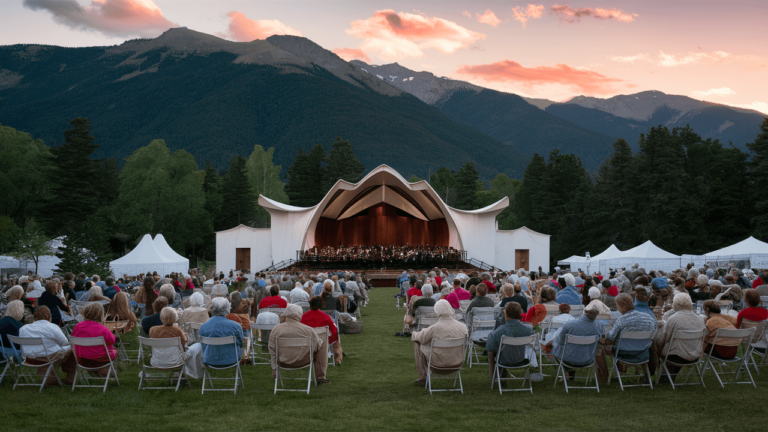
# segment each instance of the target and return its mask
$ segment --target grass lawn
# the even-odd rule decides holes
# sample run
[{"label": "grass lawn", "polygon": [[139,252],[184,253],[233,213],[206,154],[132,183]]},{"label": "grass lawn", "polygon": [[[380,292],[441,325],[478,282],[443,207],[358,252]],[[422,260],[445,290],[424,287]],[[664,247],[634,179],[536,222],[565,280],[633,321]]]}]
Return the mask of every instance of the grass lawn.
[{"label": "grass lawn", "polygon": [[166,430],[418,430],[431,431],[514,430],[725,430],[766,430],[763,417],[768,399],[768,367],[756,379],[758,387],[739,385],[721,389],[710,372],[706,379],[707,387],[687,386],[674,391],[666,385],[657,389],[633,388],[621,393],[618,384],[602,387],[599,395],[593,390],[574,390],[567,395],[561,384],[554,390],[552,376],[534,385],[534,394],[520,392],[500,394],[490,389],[487,366],[477,366],[463,371],[464,393],[440,393],[430,396],[428,391],[412,384],[417,377],[413,359],[413,346],[410,339],[393,336],[401,329],[403,312],[395,308],[395,288],[378,288],[371,291],[371,305],[363,309],[363,334],[342,336],[342,346],[347,355],[343,366],[329,366],[327,376],[331,384],[311,388],[311,393],[274,393],[269,365],[245,366],[243,372],[246,387],[236,395],[220,392],[201,395],[201,380],[195,380],[178,392],[159,390],[137,391],[139,367],[135,362],[120,372],[120,388],[112,384],[104,395],[99,389],[71,389],[49,388],[40,393],[33,387],[23,387],[14,391],[8,378],[0,386],[0,430],[133,431]]}]

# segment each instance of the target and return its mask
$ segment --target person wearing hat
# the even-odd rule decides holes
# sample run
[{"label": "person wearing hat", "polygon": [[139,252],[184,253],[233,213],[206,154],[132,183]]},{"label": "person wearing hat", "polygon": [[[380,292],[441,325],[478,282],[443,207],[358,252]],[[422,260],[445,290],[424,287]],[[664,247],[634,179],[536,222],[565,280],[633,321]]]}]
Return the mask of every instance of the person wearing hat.
[{"label": "person wearing hat", "polygon": [[615,302],[615,298],[618,294],[618,287],[610,281],[608,280],[601,281],[602,291],[600,298],[601,302],[607,306],[611,312],[617,310]]},{"label": "person wearing hat", "polygon": [[582,297],[577,291],[575,287],[575,277],[570,273],[563,276],[566,286],[560,290],[557,294],[556,299],[558,303],[566,303],[570,305],[582,305]]},{"label": "person wearing hat", "polygon": [[318,385],[329,383],[326,377],[326,372],[328,360],[327,351],[327,342],[320,339],[313,328],[301,323],[303,308],[293,304],[288,304],[283,312],[284,322],[276,325],[270,333],[268,346],[273,378],[275,378],[278,362],[281,366],[289,368],[306,365],[309,360],[309,352],[305,346],[295,347],[281,347],[279,360],[276,355],[277,338],[300,338],[309,340],[313,358],[313,367]]},{"label": "person wearing hat", "polygon": [[[468,333],[466,325],[454,319],[453,316],[454,310],[446,300],[439,300],[434,307],[438,320],[436,323],[420,331],[412,333],[411,339],[414,343],[414,351],[416,367],[419,378],[416,382],[417,385],[424,386],[426,382],[427,372],[427,364],[429,360],[430,346],[433,339],[445,339],[466,337]],[[464,360],[463,351],[455,355],[440,355],[440,353],[433,353],[432,362],[438,366],[450,367],[462,364]]]}]

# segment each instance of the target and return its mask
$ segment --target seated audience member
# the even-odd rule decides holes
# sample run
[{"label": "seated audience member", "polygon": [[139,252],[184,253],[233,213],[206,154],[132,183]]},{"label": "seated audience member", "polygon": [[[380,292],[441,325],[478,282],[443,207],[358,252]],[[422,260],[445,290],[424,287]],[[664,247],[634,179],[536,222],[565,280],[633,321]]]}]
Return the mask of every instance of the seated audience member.
[{"label": "seated audience member", "polygon": [[290,300],[292,304],[296,304],[302,306],[309,301],[310,297],[309,293],[305,290],[301,284],[297,282],[295,287],[290,291]]},{"label": "seated audience member", "polygon": [[[643,361],[650,358],[649,348],[657,330],[657,320],[654,315],[636,309],[630,294],[622,293],[616,299],[618,310],[622,314],[616,321],[610,332],[605,337],[605,343],[598,348],[596,359],[598,382],[607,383],[608,373],[605,357],[608,346],[612,346],[612,352],[614,356],[618,353],[620,357],[630,360]],[[651,331],[651,338],[646,340],[622,340],[620,347],[613,345],[624,331],[637,332]],[[642,288],[636,292],[645,291],[646,289]]]},{"label": "seated audience member", "polygon": [[[40,306],[34,314],[35,322],[24,326],[19,330],[19,337],[28,338],[41,338],[44,346],[22,346],[22,355],[27,358],[26,362],[32,364],[43,364],[48,363],[48,357],[53,361],[55,366],[60,366],[62,371],[66,373],[65,385],[71,385],[74,379],[76,367],[75,360],[68,340],[58,325],[51,323],[51,315],[48,306]],[[59,385],[56,377],[49,375],[44,386]],[[45,376],[49,366],[38,368],[38,375]]]},{"label": "seated audience member", "polygon": [[499,290],[499,292],[501,295],[501,299],[497,306],[503,309],[507,303],[511,302],[514,295],[514,288],[513,284],[509,283],[504,283]]},{"label": "seated audience member", "polygon": [[[701,355],[703,346],[695,340],[684,340],[676,339],[672,341],[675,331],[692,331],[703,332],[706,328],[704,320],[693,312],[691,297],[686,293],[680,293],[673,298],[673,307],[674,313],[664,322],[664,326],[659,331],[654,341],[657,356],[651,356],[650,371],[652,376],[668,353],[670,361],[676,363],[688,363],[697,360]],[[670,364],[667,367],[674,380],[677,373],[681,368]]]},{"label": "seated audience member", "polygon": [[423,306],[432,307],[435,305],[436,301],[432,298],[433,294],[433,287],[430,285],[425,285],[422,289],[423,296],[415,300],[412,305],[411,312],[414,313],[418,308]]},{"label": "seated audience member", "polygon": [[229,293],[229,290],[226,284],[217,284],[213,286],[211,293],[212,298],[221,297],[227,297]]},{"label": "seated audience member", "polygon": [[457,298],[459,301],[464,300],[471,300],[471,295],[466,289],[462,288],[461,283],[462,279],[454,279],[453,286],[453,293],[456,293]]},{"label": "seated audience member", "polygon": [[[24,314],[24,304],[19,300],[11,300],[8,304],[1,320],[0,318],[0,338],[2,338],[2,346],[6,354],[13,355],[14,351],[12,350],[8,336],[19,336],[19,331],[23,325],[22,321]],[[21,346],[16,345],[17,351]]]},{"label": "seated audience member", "polygon": [[[532,335],[532,329],[522,323],[520,320],[522,316],[522,309],[519,304],[515,302],[510,302],[504,308],[503,313],[506,321],[504,325],[499,327],[491,332],[487,337],[486,348],[488,354],[489,376],[493,379],[495,364],[495,358],[500,346],[502,336],[513,337],[523,337]],[[525,364],[529,361],[526,357],[526,350],[524,345],[518,346],[507,346],[501,352],[500,365],[507,366],[517,366]],[[503,377],[505,370],[502,370]]]},{"label": "seated audience member", "polygon": [[[438,321],[434,324],[420,331],[413,333],[411,337],[414,344],[414,351],[416,367],[419,378],[416,382],[417,385],[424,386],[426,382],[427,372],[427,365],[429,360],[430,344],[433,339],[445,339],[466,337],[468,333],[466,325],[458,321],[453,318],[453,309],[448,301],[444,300],[439,300],[434,306]],[[462,364],[464,360],[463,349],[454,356],[449,356],[441,355],[433,356],[432,360],[435,365],[445,367],[454,367]]]},{"label": "seated audience member", "polygon": [[104,296],[103,297],[102,288],[97,285],[95,285],[90,288],[88,292],[89,296],[87,301],[92,302],[101,302],[105,304],[110,302],[110,299]]},{"label": "seated audience member", "polygon": [[484,284],[487,288],[487,293],[496,293],[497,289],[495,285],[491,282],[491,276],[487,273],[483,273],[481,277],[482,282],[480,283]]},{"label": "seated audience member", "polygon": [[155,339],[173,338],[179,337],[183,349],[180,350],[174,347],[162,348],[153,348],[150,362],[151,366],[158,368],[169,368],[180,363],[186,363],[185,347],[187,342],[187,337],[181,328],[174,326],[178,318],[176,309],[169,307],[165,307],[160,311],[161,326],[155,326],[150,329],[149,337]]},{"label": "seated audience member", "polygon": [[476,307],[494,307],[494,301],[487,297],[487,285],[483,284],[478,285],[476,290],[477,296],[472,300],[467,308],[467,316],[469,316],[470,311]]},{"label": "seated audience member", "polygon": [[174,289],[173,285],[166,283],[161,286],[159,292],[159,296],[164,297],[168,300],[168,305],[176,309],[181,309],[183,306],[183,301],[180,294]]},{"label": "seated audience member", "polygon": [[414,296],[419,296],[419,297],[423,296],[421,289],[423,287],[423,283],[420,279],[418,282],[417,280],[415,286],[411,288],[406,291],[406,304],[410,303],[410,298]]},{"label": "seated audience member", "polygon": [[[556,358],[574,366],[583,366],[591,363],[595,360],[594,355],[594,346],[583,346],[569,345],[567,352],[564,352],[566,341],[568,335],[579,336],[598,336],[602,334],[604,327],[594,322],[598,314],[596,310],[590,309],[589,311],[585,310],[584,314],[580,317],[566,323],[559,331],[556,338],[548,342],[545,348]],[[567,368],[564,370],[571,382],[575,377],[575,370]]]},{"label": "seated audience member", "polygon": [[259,309],[270,308],[286,308],[287,304],[288,304],[286,300],[279,296],[280,289],[279,285],[275,284],[270,287],[270,292],[271,296],[263,298],[259,304]]},{"label": "seated audience member", "polygon": [[742,320],[745,319],[756,322],[763,321],[768,319],[768,309],[761,307],[761,299],[759,294],[756,290],[750,289],[744,291],[744,301],[747,307],[738,313],[736,325],[737,328],[741,328]]},{"label": "seated audience member", "polygon": [[[708,300],[704,302],[703,307],[706,317],[706,324],[707,334],[704,340],[704,353],[707,354],[712,350],[716,335],[718,329],[736,329],[737,318],[729,315],[721,314],[720,308],[714,300]],[[717,343],[714,347],[713,355],[725,359],[730,359],[736,356],[738,351],[738,346],[741,339],[737,338],[731,338],[717,337]]]},{"label": "seated audience member", "polygon": [[250,305],[247,300],[243,300],[239,291],[233,291],[230,295],[230,313],[225,317],[241,325],[243,333],[248,338],[250,334],[251,324],[249,315]]},{"label": "seated audience member", "polygon": [[53,281],[48,281],[45,285],[45,290],[38,300],[38,307],[45,306],[47,307],[51,316],[50,322],[60,327],[63,325],[61,310],[70,312],[70,309],[57,295],[60,290],[59,285]]},{"label": "seated audience member", "polygon": [[151,328],[155,326],[161,326],[162,322],[160,318],[160,312],[163,308],[168,306],[168,299],[164,296],[159,296],[155,301],[155,302],[152,306],[153,310],[158,312],[151,315],[147,316],[141,321],[141,325],[144,335],[148,336]]},{"label": "seated audience member", "polygon": [[529,305],[527,296],[522,295],[523,289],[519,283],[513,286],[514,294],[511,301],[513,301],[520,304],[522,311],[525,312],[527,311]]},{"label": "seated audience member", "polygon": [[107,316],[107,320],[128,321],[123,333],[129,333],[137,324],[137,320],[135,315],[131,310],[127,294],[123,292],[117,292],[114,298],[108,307]]},{"label": "seated audience member", "polygon": [[110,299],[113,299],[116,293],[121,291],[119,287],[114,283],[114,279],[112,276],[108,276],[105,280],[105,285],[102,287],[103,295]]},{"label": "seated audience member", "polygon": [[607,306],[611,312],[617,310],[615,302],[615,298],[618,294],[618,288],[616,285],[612,285],[610,280],[605,280],[601,282],[602,288],[602,293],[600,297],[601,302]]},{"label": "seated audience member", "polygon": [[197,323],[204,324],[210,316],[208,313],[208,309],[205,308],[205,298],[202,293],[197,292],[189,296],[189,307],[178,313],[179,318],[178,322],[181,329],[187,334],[191,334],[192,330],[189,325],[191,323]]},{"label": "seated audience member", "polygon": [[134,301],[140,305],[144,303],[144,313],[146,317],[155,313],[152,306],[155,300],[158,296],[153,287],[154,285],[154,279],[148,275],[143,281],[143,283],[134,297]]},{"label": "seated audience member", "polygon": [[107,348],[106,353],[103,346],[80,347],[76,346],[75,351],[78,360],[81,366],[92,368],[102,367],[97,372],[103,377],[107,376],[110,359],[113,360],[117,358],[117,350],[114,346],[115,342],[115,338],[112,332],[103,325],[104,316],[103,305],[96,303],[91,303],[81,310],[81,314],[84,320],[76,325],[72,332],[72,336],[83,338],[103,337]]},{"label": "seated audience member", "polygon": [[327,314],[320,310],[321,304],[321,300],[319,296],[316,296],[311,298],[309,302],[310,306],[310,310],[303,314],[300,322],[303,324],[313,328],[328,327],[330,335],[328,343],[332,344],[335,362],[341,364],[343,356],[338,330],[332,318]]},{"label": "seated audience member", "polygon": [[649,315],[656,321],[656,316],[650,308],[649,303],[650,297],[647,290],[642,287],[635,287],[635,298],[633,304],[634,310],[640,312],[645,313]]},{"label": "seated audience member", "polygon": [[333,296],[333,283],[328,279],[326,279],[323,285],[322,291],[319,295],[321,299],[321,306],[322,310],[326,311],[330,310],[343,311],[343,307],[341,301],[340,303],[339,298]]},{"label": "seated audience member", "polygon": [[530,322],[535,326],[541,322],[546,318],[547,314],[546,304],[557,305],[556,299],[556,291],[550,287],[544,287],[537,295],[539,302],[528,309],[527,313],[523,317],[523,321]]},{"label": "seated audience member", "polygon": [[563,279],[566,286],[557,293],[556,298],[557,303],[566,303],[570,305],[582,305],[582,298],[575,287],[575,277],[571,274],[565,274],[562,279]]},{"label": "seated audience member", "polygon": [[693,303],[702,300],[708,300],[711,298],[710,293],[709,278],[705,275],[699,275],[696,279],[697,285],[687,289]]},{"label": "seated audience member", "polygon": [[[282,367],[290,368],[304,366],[309,362],[311,349],[314,363],[313,367],[318,386],[329,382],[326,378],[326,372],[328,359],[327,352],[322,352],[326,346],[320,338],[312,328],[301,323],[302,311],[300,307],[290,304],[283,313],[284,321],[274,327],[270,334],[268,347],[270,354],[273,378],[276,378],[276,372],[278,364]],[[308,340],[310,347],[281,347],[279,351],[280,359],[276,358],[277,350],[277,338],[300,338]],[[333,288],[329,286],[331,293]]]},{"label": "seated audience member", "polygon": [[[589,308],[597,310],[599,315],[604,315],[611,316],[611,311],[603,302],[598,299],[593,299],[585,308]],[[600,324],[607,325],[610,318],[604,318],[598,319],[595,321]]]},{"label": "seated audience member", "polygon": [[225,298],[217,297],[212,300],[211,312],[213,316],[201,327],[198,334],[202,337],[221,337],[234,336],[236,348],[234,351],[231,345],[221,345],[217,346],[209,345],[203,345],[202,354],[203,363],[215,366],[228,366],[240,361],[243,344],[243,335],[242,326],[226,318],[230,310],[230,302]]}]

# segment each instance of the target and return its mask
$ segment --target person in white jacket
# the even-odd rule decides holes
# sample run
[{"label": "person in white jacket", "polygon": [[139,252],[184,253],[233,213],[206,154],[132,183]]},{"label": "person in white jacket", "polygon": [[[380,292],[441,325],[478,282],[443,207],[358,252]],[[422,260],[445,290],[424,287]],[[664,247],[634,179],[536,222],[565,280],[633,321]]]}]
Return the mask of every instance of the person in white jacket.
[{"label": "person in white jacket", "polygon": [[[51,315],[48,306],[41,306],[34,314],[34,323],[23,326],[19,330],[19,337],[26,338],[42,338],[43,345],[30,346],[26,345],[21,346],[22,356],[26,358],[26,363],[47,363],[49,358],[66,373],[65,385],[71,385],[74,379],[76,369],[75,358],[68,340],[60,328],[51,322]],[[56,377],[48,375],[45,386],[58,385]],[[38,374],[42,376],[46,374],[48,367],[38,368]]]}]

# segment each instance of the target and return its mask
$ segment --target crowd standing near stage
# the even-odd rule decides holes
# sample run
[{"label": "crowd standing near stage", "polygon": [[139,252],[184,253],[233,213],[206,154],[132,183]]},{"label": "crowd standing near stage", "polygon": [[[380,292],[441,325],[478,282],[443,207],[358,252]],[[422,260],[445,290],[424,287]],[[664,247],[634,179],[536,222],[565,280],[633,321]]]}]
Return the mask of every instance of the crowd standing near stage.
[{"label": "crowd standing near stage", "polygon": [[417,245],[391,246],[374,245],[356,246],[341,246],[337,247],[327,246],[319,249],[315,247],[302,252],[299,261],[328,263],[345,266],[352,266],[360,268],[391,267],[399,268],[420,265],[426,265],[438,263],[456,263],[462,258],[461,252],[451,247],[443,246]]}]

